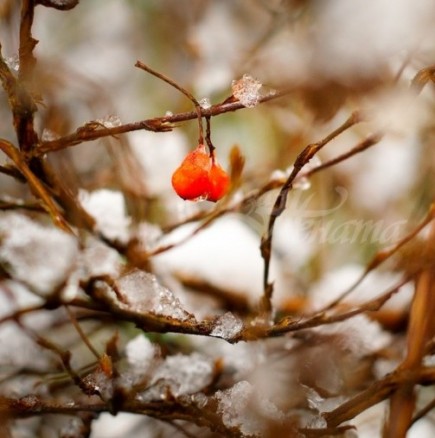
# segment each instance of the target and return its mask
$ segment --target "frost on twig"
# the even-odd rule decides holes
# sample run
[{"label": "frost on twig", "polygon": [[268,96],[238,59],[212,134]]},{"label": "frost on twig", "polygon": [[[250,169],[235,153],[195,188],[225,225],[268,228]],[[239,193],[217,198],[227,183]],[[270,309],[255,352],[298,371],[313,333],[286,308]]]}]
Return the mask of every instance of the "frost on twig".
[{"label": "frost on twig", "polygon": [[238,335],[243,329],[243,322],[233,314],[231,312],[227,312],[216,320],[214,324],[214,328],[210,334],[212,336],[220,337],[227,340],[230,340]]},{"label": "frost on twig", "polygon": [[234,80],[232,83],[232,90],[233,96],[241,102],[245,107],[250,108],[257,106],[260,101],[261,96],[260,91],[262,84],[257,80],[250,76],[245,74],[242,78],[238,80]]},{"label": "frost on twig", "polygon": [[155,314],[167,317],[180,321],[185,321],[194,320],[193,315],[184,310],[180,301],[170,290],[160,284],[157,279],[153,274],[136,269],[117,280],[117,286],[121,295],[125,298],[128,307],[137,312],[151,312]]}]

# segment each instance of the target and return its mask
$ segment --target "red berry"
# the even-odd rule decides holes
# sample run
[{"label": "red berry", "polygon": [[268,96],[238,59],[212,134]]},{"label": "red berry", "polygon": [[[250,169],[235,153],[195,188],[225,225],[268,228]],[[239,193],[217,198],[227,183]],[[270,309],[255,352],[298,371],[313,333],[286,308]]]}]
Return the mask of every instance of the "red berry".
[{"label": "red berry", "polygon": [[186,200],[195,200],[199,198],[206,198],[210,190],[209,172],[211,167],[211,160],[205,149],[205,146],[200,144],[196,149],[188,154],[172,176],[172,184],[174,189],[179,196]]},{"label": "red berry", "polygon": [[222,198],[228,191],[230,183],[230,179],[228,175],[224,169],[215,161],[212,165],[209,174],[211,188],[209,193],[208,200],[215,202]]},{"label": "red berry", "polygon": [[207,200],[215,202],[222,198],[228,191],[230,180],[228,175],[222,167],[214,160],[207,153],[204,145],[200,144],[196,149],[188,154],[172,176],[172,184],[174,189],[179,196],[186,200]]}]

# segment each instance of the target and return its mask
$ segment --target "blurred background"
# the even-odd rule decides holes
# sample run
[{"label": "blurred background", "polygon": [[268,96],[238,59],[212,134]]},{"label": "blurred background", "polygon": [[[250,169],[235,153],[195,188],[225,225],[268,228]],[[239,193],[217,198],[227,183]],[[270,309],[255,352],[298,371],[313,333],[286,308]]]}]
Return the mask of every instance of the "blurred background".
[{"label": "blurred background", "polygon": [[[259,105],[211,118],[211,134],[218,159],[228,170],[230,150],[237,145],[246,161],[241,183],[230,202],[235,203],[274,180],[284,182],[297,156],[306,145],[323,139],[357,110],[365,120],[344,133],[323,148],[311,165],[316,166],[347,152],[373,134],[381,133],[383,139],[368,149],[331,168],[300,181],[288,197],[288,208],[277,223],[273,243],[272,278],[275,282],[274,304],[279,312],[288,313],[321,307],[335,298],[359,277],[372,256],[410,232],[426,214],[434,197],[435,148],[435,97],[433,83],[418,72],[433,65],[435,56],[435,4],[429,0],[196,0],[84,0],[67,13],[37,5],[32,36],[37,39],[34,95],[39,104],[34,123],[42,141],[59,138],[94,120],[108,127],[193,110],[192,103],[169,85],[133,66],[139,60],[176,81],[200,100],[206,98],[213,106],[232,96],[231,83],[246,74],[261,82],[263,95],[286,89],[287,95]],[[168,134],[139,131],[80,144],[48,155],[49,161],[97,221],[101,234],[124,243],[134,238],[147,249],[179,240],[193,232],[200,222],[183,223],[186,219],[213,211],[214,204],[185,202],[177,197],[171,186],[171,175],[189,151],[197,147],[197,122],[180,123]],[[183,245],[152,258],[149,268],[177,293],[184,307],[199,319],[223,313],[220,304],[201,296],[201,283],[244,299],[253,310],[261,297],[263,268],[259,247],[278,189],[274,189],[257,198],[247,207],[224,215]],[[325,373],[322,400],[346,396],[393,369],[399,363],[413,287],[407,283],[378,317],[345,321],[350,325],[316,334],[335,347],[328,370],[339,369],[340,376]],[[265,359],[246,359],[257,365],[244,374],[243,367],[234,360],[243,348],[215,340],[212,347],[187,337],[193,351],[224,358],[258,389],[276,373],[284,378],[289,369],[303,369],[298,357],[313,360],[325,351],[314,342],[284,363],[265,364]],[[348,300],[354,304],[375,297],[397,283],[419,251],[426,232],[416,237],[412,248],[370,275]],[[0,0],[0,38],[3,54],[12,70],[18,69],[20,1]],[[128,436],[166,436],[174,430],[142,425],[141,418],[101,416],[91,438]],[[291,402],[275,387],[269,395],[282,410],[299,408],[300,399],[311,398],[311,410],[327,408],[304,389]],[[384,407],[356,421],[362,438],[380,433]],[[0,173],[2,198],[32,199],[27,187]],[[0,137],[16,142],[6,96],[0,95]],[[435,433],[432,419],[423,419],[410,436],[429,437]],[[295,339],[290,339],[291,347],[266,343],[261,349],[293,351]],[[351,382],[348,373],[357,364],[365,369]],[[16,436],[26,437],[24,426]],[[286,388],[296,391],[293,380]]]}]

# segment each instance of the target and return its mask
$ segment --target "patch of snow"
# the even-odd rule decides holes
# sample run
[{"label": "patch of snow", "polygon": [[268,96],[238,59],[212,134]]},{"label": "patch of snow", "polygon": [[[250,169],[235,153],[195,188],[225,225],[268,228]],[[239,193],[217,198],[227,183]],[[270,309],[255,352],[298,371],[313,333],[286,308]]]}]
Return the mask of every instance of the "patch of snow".
[{"label": "patch of snow", "polygon": [[158,137],[154,132],[141,131],[137,131],[129,133],[129,138],[131,147],[143,171],[143,176],[146,187],[150,194],[154,196],[163,195],[172,192],[171,178],[174,171],[180,164],[183,160],[188,150],[187,139],[181,132],[175,130]]},{"label": "patch of snow", "polygon": [[79,195],[79,200],[84,208],[96,221],[96,230],[102,233],[106,238],[124,243],[128,242],[129,236],[129,229],[131,221],[126,213],[124,196],[121,192],[105,189],[100,189],[92,192],[88,192],[84,190],[80,190]]},{"label": "patch of snow", "polygon": [[72,236],[56,228],[43,226],[22,215],[14,213],[0,213],[0,261],[3,267],[13,278],[22,282],[41,295],[47,295],[53,292],[55,288],[62,284],[72,270],[78,253],[78,247],[76,239]]},{"label": "patch of snow", "polygon": [[211,359],[196,352],[188,356],[180,354],[168,356],[151,378],[149,389],[139,396],[141,400],[146,401],[160,399],[165,396],[166,391],[169,390],[172,395],[176,397],[185,395],[194,394],[202,390],[210,384],[213,378],[214,364]]},{"label": "patch of snow", "polygon": [[[208,227],[181,245],[156,256],[152,259],[157,271],[179,273],[188,277],[200,278],[220,287],[246,296],[253,305],[257,304],[259,299],[263,292],[262,281],[264,264],[260,252],[260,237],[245,223],[236,215],[228,215],[215,221]],[[289,296],[288,285],[284,288],[283,272],[279,261],[272,257],[271,264],[271,280],[275,282],[274,302],[278,303]],[[181,226],[161,241],[162,245],[181,241],[192,233],[198,226],[198,222]]]},{"label": "patch of snow", "polygon": [[254,387],[248,381],[240,381],[230,388],[226,390],[216,392],[215,397],[218,402],[218,411],[222,416],[223,423],[229,428],[238,428],[243,435],[252,436],[261,436],[264,429],[264,420],[268,419],[276,421],[280,421],[284,418],[284,414],[276,408],[274,404],[268,400],[263,398],[260,399],[255,393]]},{"label": "patch of snow", "polygon": [[[319,309],[337,298],[363,274],[365,268],[362,265],[350,264],[328,272],[320,281],[313,286],[310,292],[310,296],[311,304],[314,309]],[[365,302],[380,296],[390,288],[401,281],[402,277],[399,273],[385,272],[370,272],[361,284],[346,298],[345,302],[349,302],[356,304]],[[399,310],[409,305],[413,295],[413,286],[409,283],[401,287],[397,293],[384,305],[383,309]]]},{"label": "patch of snow", "polygon": [[332,335],[336,334],[341,335],[340,342],[342,348],[349,351],[358,357],[362,357],[376,352],[390,344],[392,339],[390,334],[382,329],[379,323],[371,320],[365,315],[358,315],[344,321],[327,325],[323,325],[312,330],[325,334]]},{"label": "patch of snow", "polygon": [[150,366],[153,360],[158,352],[158,348],[146,338],[143,334],[139,334],[134,338],[127,343],[126,348],[126,354],[129,365],[135,369],[142,370],[147,370]]}]

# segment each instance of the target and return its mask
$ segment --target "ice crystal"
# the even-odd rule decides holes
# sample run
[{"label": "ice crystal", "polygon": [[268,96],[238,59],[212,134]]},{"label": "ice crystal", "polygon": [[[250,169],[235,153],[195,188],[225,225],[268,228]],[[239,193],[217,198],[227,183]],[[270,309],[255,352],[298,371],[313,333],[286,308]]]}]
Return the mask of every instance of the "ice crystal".
[{"label": "ice crystal", "polygon": [[15,72],[18,72],[20,67],[19,58],[18,54],[13,56],[9,57],[8,56],[5,60],[6,63],[11,70]]},{"label": "ice crystal", "polygon": [[199,103],[202,109],[208,109],[212,106],[210,101],[209,98],[205,98],[207,97],[200,99]]},{"label": "ice crystal", "polygon": [[138,270],[134,270],[120,278],[117,283],[120,291],[125,297],[128,302],[130,307],[140,312],[146,311],[165,316],[181,321],[185,321],[193,318],[193,316],[184,310],[178,298],[168,289],[158,283],[157,279],[153,274]]},{"label": "ice crystal", "polygon": [[104,372],[99,369],[95,370],[97,371],[91,373],[84,377],[83,382],[86,387],[93,391],[99,393],[104,400],[110,400],[113,394],[113,382]]},{"label": "ice crystal", "polygon": [[109,115],[105,117],[101,119],[99,119],[95,120],[106,128],[112,128],[117,127],[122,125],[122,123],[118,115]]},{"label": "ice crystal", "polygon": [[262,86],[261,82],[248,75],[244,74],[242,78],[238,80],[234,80],[232,83],[232,90],[233,96],[241,102],[245,107],[250,108],[255,107],[259,102],[261,96],[259,92]]},{"label": "ice crystal", "polygon": [[217,319],[212,330],[211,335],[212,336],[220,337],[228,340],[233,338],[239,334],[243,329],[243,323],[240,319],[230,312],[226,312],[226,313]]},{"label": "ice crystal", "polygon": [[57,139],[61,137],[53,131],[48,129],[44,129],[41,136],[41,140],[45,142],[52,141],[56,140]]}]

